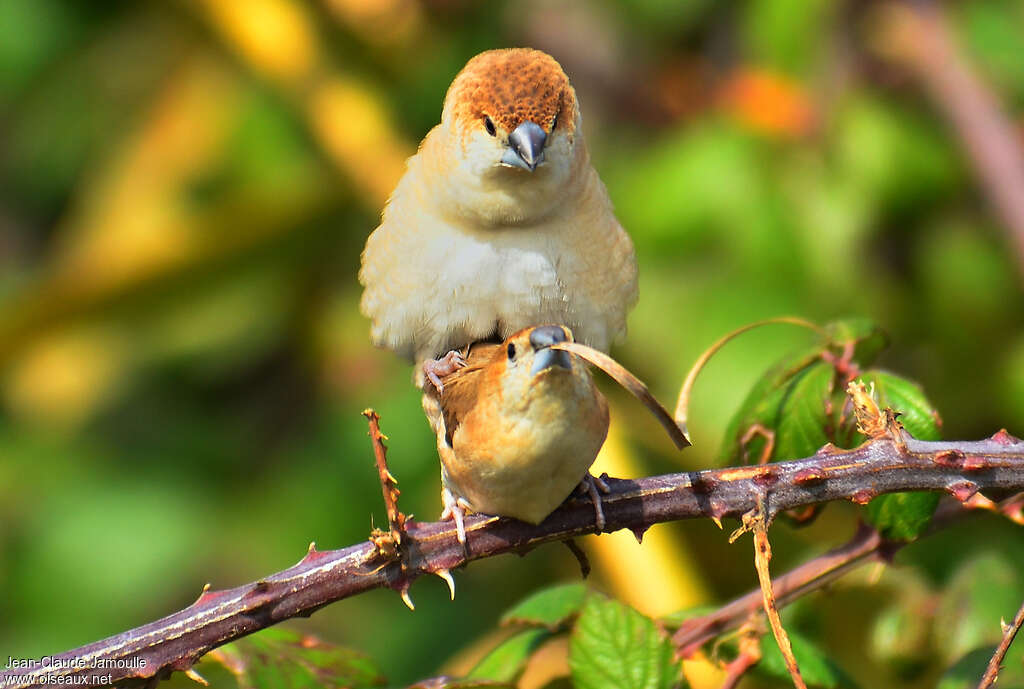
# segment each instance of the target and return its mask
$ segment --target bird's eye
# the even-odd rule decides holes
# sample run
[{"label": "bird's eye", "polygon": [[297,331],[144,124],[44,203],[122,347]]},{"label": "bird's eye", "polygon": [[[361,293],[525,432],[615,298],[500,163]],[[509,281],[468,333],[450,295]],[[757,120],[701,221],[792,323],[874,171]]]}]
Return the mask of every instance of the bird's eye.
[{"label": "bird's eye", "polygon": [[484,116],[484,125],[486,130],[488,134],[492,136],[496,136],[496,128],[493,122],[489,116]]},{"label": "bird's eye", "polygon": [[558,119],[558,114],[556,113],[552,120],[551,125],[551,129],[553,132],[557,125]]},{"label": "bird's eye", "polygon": [[514,360],[516,353],[516,348],[513,343],[509,343],[507,347],[507,355],[509,360]]}]

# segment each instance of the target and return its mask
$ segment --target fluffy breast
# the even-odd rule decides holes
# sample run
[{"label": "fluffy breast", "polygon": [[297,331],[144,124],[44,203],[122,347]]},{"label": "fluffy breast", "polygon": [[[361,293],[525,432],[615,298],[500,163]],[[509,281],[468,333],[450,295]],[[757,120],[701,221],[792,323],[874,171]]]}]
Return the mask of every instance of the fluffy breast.
[{"label": "fluffy breast", "polygon": [[436,357],[449,350],[495,335],[503,338],[523,328],[544,323],[560,323],[571,328],[579,341],[605,351],[625,329],[625,318],[636,299],[636,267],[632,243],[615,218],[601,182],[590,167],[580,182],[584,187],[552,215],[532,225],[500,227],[484,226],[456,217],[436,206],[429,187],[415,180],[430,179],[422,162],[415,158],[387,207],[381,224],[368,239],[359,277],[365,288],[360,307],[372,321],[371,333],[375,343],[417,360]]}]

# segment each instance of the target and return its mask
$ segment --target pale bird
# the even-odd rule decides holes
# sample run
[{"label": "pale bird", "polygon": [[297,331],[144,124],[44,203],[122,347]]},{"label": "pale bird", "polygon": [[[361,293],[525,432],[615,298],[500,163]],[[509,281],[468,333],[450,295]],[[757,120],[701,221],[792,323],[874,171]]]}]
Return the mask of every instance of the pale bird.
[{"label": "pale bird", "polygon": [[439,387],[441,378],[465,362],[453,351],[482,340],[499,341],[528,326],[544,323],[565,323],[582,343],[604,351],[625,333],[627,315],[637,298],[637,269],[632,241],[617,221],[605,188],[591,164],[581,130],[581,115],[574,90],[558,62],[541,51],[523,48],[487,51],[471,59],[451,84],[445,99],[440,123],[427,134],[385,207],[381,223],[366,242],[359,278],[365,288],[360,308],[370,319],[373,343],[415,360],[419,385],[429,378]]}]

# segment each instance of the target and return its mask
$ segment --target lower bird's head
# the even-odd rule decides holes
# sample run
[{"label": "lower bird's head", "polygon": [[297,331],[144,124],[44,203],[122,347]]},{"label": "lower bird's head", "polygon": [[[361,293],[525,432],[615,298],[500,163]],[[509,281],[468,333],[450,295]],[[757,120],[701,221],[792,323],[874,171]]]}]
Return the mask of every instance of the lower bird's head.
[{"label": "lower bird's head", "polygon": [[540,389],[552,385],[573,387],[573,380],[589,380],[589,372],[586,365],[577,357],[568,352],[551,348],[554,344],[573,341],[573,334],[567,327],[556,325],[544,325],[521,330],[505,340],[500,351],[495,353],[493,361],[496,371],[502,379],[501,387],[507,400],[527,400]]},{"label": "lower bird's head", "polygon": [[565,195],[565,187],[571,183],[578,156],[585,155],[584,144],[577,134],[580,119],[575,93],[560,65],[546,53],[530,49],[490,50],[473,58],[457,76],[448,91],[442,116],[442,129],[451,139],[449,149],[454,157],[451,177],[455,190],[471,203],[490,204],[498,222],[524,222],[548,214]]}]

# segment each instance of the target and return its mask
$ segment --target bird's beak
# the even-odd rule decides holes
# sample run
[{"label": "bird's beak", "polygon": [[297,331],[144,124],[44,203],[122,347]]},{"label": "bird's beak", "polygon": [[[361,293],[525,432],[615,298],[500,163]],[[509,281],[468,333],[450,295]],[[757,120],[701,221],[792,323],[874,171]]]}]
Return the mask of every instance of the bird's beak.
[{"label": "bird's beak", "polygon": [[508,145],[500,161],[503,166],[518,167],[531,172],[544,160],[544,148],[546,141],[546,134],[540,126],[526,119],[508,137]]},{"label": "bird's beak", "polygon": [[531,368],[531,375],[535,375],[544,370],[555,367],[571,370],[571,359],[567,351],[549,349],[551,345],[560,342],[565,342],[567,338],[564,329],[558,326],[541,326],[532,331],[529,338],[531,345],[535,351],[534,362]]}]

